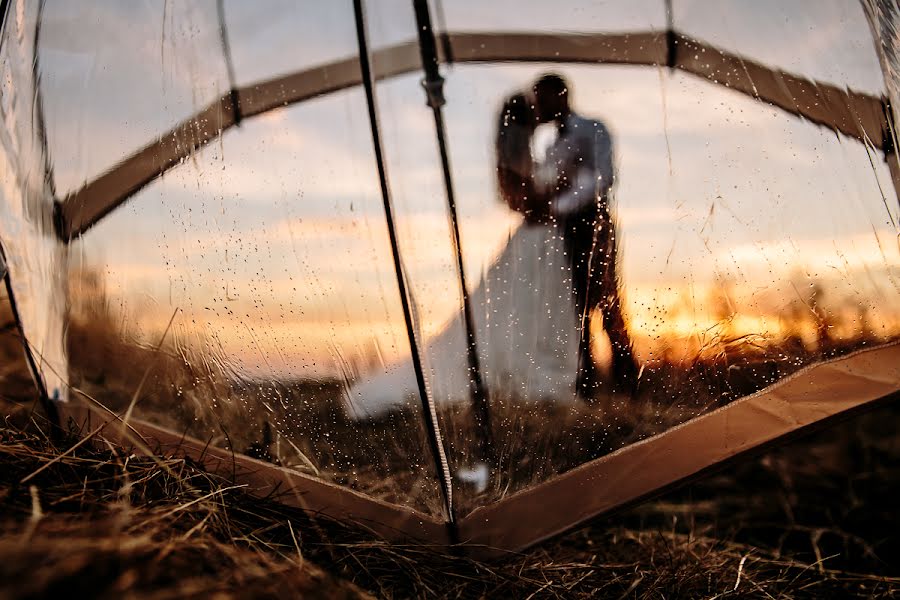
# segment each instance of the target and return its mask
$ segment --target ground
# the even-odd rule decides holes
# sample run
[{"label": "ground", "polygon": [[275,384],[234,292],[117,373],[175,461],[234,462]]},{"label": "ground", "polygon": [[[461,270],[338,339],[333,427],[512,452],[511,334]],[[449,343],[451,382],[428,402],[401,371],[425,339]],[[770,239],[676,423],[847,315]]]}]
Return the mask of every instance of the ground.
[{"label": "ground", "polygon": [[896,501],[900,487],[900,438],[894,433],[900,407],[888,406],[739,465],[617,515],[601,518],[575,531],[500,562],[484,563],[420,546],[388,544],[347,526],[307,517],[271,502],[249,497],[231,483],[206,473],[197,465],[174,457],[135,457],[103,443],[78,445],[76,436],[51,442],[43,417],[28,402],[4,402],[5,423],[0,431],[0,598],[83,596],[105,598],[270,597],[352,598],[361,597],[608,597],[612,598],[777,597],[892,597],[900,595],[900,515]]},{"label": "ground", "polygon": [[391,598],[672,598],[757,597],[761,598],[900,597],[900,438],[897,434],[900,404],[894,403],[756,457],[617,514],[600,517],[578,529],[507,559],[486,564],[443,549],[385,543],[353,527],[307,516],[273,502],[250,497],[231,482],[205,472],[199,465],[175,456],[135,456],[104,442],[101,432],[86,443],[83,431],[54,438],[36,402],[14,325],[0,317],[0,369],[0,598],[79,597],[110,598],[352,598],[373,596]]}]

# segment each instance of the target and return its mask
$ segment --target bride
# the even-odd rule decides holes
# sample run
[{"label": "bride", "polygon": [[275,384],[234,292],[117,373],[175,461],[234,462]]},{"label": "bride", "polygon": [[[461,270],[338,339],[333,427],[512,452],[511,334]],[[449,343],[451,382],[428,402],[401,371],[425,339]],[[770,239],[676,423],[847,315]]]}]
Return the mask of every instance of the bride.
[{"label": "bride", "polygon": [[[496,137],[497,174],[500,196],[511,209],[524,215],[523,221],[510,238],[505,248],[483,275],[476,290],[470,295],[477,349],[485,385],[491,398],[509,398],[528,401],[573,402],[575,397],[579,339],[569,268],[562,232],[550,218],[551,191],[557,182],[536,177],[536,165],[531,150],[531,142],[537,122],[527,97],[519,94],[508,99],[501,110]],[[437,335],[423,344],[423,361],[431,394],[436,404],[467,401],[469,388],[465,328],[461,310]],[[419,406],[418,390],[411,362],[407,359],[356,383],[344,398],[346,412],[353,419],[378,418],[404,406]]]}]

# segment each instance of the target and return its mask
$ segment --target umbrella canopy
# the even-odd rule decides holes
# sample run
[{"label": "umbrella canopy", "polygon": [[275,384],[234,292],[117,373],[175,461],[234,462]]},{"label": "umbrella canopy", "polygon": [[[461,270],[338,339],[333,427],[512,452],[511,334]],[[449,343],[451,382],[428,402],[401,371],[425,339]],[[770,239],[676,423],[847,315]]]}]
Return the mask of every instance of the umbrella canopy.
[{"label": "umbrella canopy", "polygon": [[[895,398],[900,384],[900,259],[895,114],[897,53],[895,8],[877,3],[607,2],[307,2],[196,0],[187,4],[4,1],[0,85],[0,243],[28,354],[47,405],[81,426],[109,422],[125,445],[185,452],[287,502],[395,535],[516,550],[828,420]],[[552,84],[568,103],[561,113],[547,91]]]}]

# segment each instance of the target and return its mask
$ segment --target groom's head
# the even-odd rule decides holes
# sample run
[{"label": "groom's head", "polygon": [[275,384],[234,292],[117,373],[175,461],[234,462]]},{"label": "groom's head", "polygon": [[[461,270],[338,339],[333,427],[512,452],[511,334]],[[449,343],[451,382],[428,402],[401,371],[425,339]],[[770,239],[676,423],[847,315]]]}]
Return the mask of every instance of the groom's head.
[{"label": "groom's head", "polygon": [[543,75],[533,85],[538,122],[545,123],[562,119],[570,113],[569,100],[569,87],[567,83],[560,75],[553,73]]}]

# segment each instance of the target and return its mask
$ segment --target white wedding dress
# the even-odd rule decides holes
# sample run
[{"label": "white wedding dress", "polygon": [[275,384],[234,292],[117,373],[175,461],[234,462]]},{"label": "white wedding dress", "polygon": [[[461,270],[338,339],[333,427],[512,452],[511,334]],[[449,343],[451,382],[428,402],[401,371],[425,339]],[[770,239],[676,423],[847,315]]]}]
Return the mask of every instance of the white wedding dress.
[{"label": "white wedding dress", "polygon": [[[484,274],[470,299],[483,378],[491,398],[510,398],[522,401],[574,402],[579,337],[572,295],[569,264],[561,231],[556,225],[521,225],[511,236],[505,248]],[[425,375],[436,405],[469,400],[469,388],[464,321],[461,309],[437,335],[423,344]],[[354,419],[377,418],[403,407],[421,405],[411,360],[407,359],[352,385],[344,399],[347,415]]]}]

